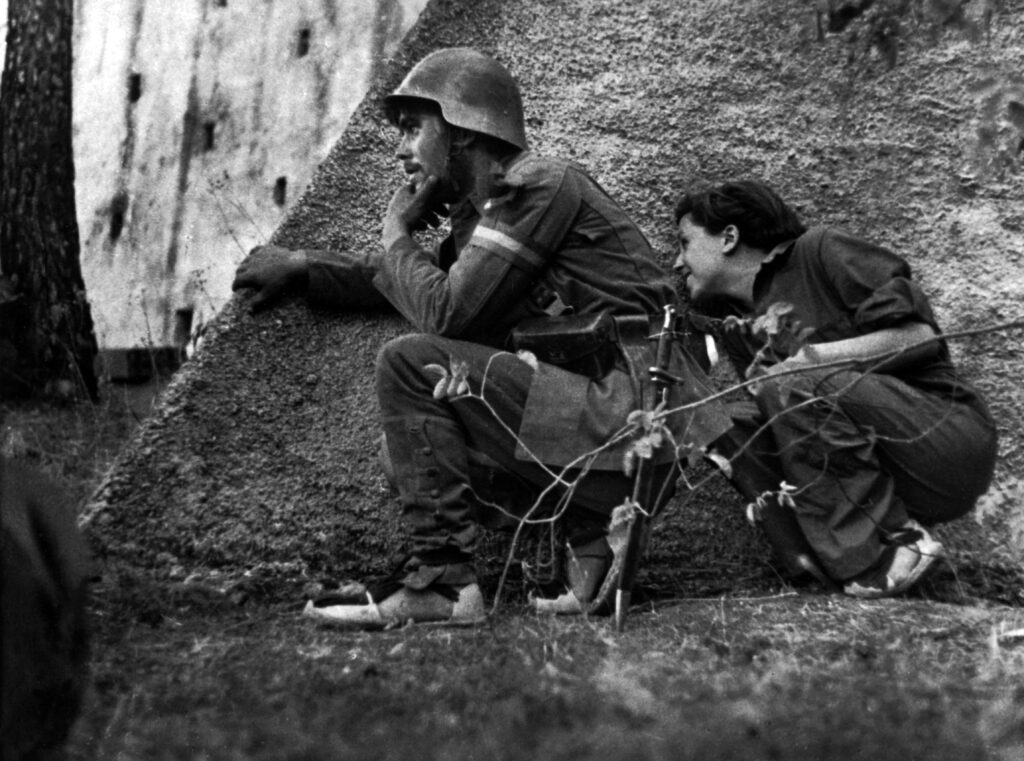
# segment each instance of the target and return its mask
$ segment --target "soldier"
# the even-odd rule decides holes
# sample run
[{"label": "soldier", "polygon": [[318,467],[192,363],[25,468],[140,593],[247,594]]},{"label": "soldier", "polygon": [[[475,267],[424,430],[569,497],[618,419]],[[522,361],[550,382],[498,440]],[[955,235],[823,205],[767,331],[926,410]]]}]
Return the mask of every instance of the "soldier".
[{"label": "soldier", "polygon": [[[760,500],[765,533],[795,571],[806,570],[838,582],[847,594],[867,598],[897,595],[916,584],[944,552],[924,526],[964,516],[991,483],[996,453],[995,426],[982,399],[956,372],[926,297],[912,278],[908,263],[887,250],[844,233],[822,228],[806,229],[795,213],[768,187],[757,181],[734,182],[684,195],[675,208],[681,252],[677,261],[697,308],[723,316],[721,341],[741,377],[756,378],[751,400],[731,406],[735,427],[712,447],[730,459],[734,483],[749,500]],[[816,368],[839,360],[849,364]]]},{"label": "soldier", "polygon": [[[641,403],[646,384],[648,320],[677,298],[668,273],[659,266],[647,240],[626,214],[579,165],[540,156],[528,150],[520,92],[509,72],[492,58],[468,48],[437,50],[418,63],[385,102],[386,116],[401,134],[396,156],[410,180],[395,192],[383,220],[382,252],[368,256],[259,247],[239,266],[234,288],[256,288],[253,304],[260,307],[288,290],[300,289],[313,302],[355,308],[386,300],[420,331],[386,343],[377,358],[376,381],[387,448],[412,549],[391,578],[351,604],[308,605],[307,614],[342,625],[378,626],[406,620],[470,624],[484,617],[483,601],[473,563],[473,550],[487,498],[486,484],[471,474],[471,463],[484,461],[501,476],[515,480],[534,499],[544,492],[566,505],[567,540],[578,562],[569,582],[580,601],[590,600],[607,567],[610,553],[605,537],[609,512],[630,495],[632,483],[621,467],[629,441],[612,441]],[[510,336],[530,318],[542,318],[541,329],[566,325],[546,317],[571,313],[570,325],[547,357],[543,343],[532,344],[539,359],[512,354]],[[680,444],[703,445],[728,428],[728,417],[711,408],[671,419]],[[705,394],[699,370],[680,349],[673,368],[687,379],[675,391],[675,399],[693,400]],[[451,233],[434,251],[426,248],[413,237],[439,214],[450,217]],[[670,479],[671,464],[660,463],[661,480]],[[552,362],[581,360],[567,369]]]}]

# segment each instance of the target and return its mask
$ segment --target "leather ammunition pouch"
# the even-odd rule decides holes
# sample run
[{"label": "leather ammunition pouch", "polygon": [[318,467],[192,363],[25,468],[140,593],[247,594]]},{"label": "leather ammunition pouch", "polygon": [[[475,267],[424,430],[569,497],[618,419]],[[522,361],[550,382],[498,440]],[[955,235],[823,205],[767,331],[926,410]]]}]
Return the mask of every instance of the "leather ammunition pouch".
[{"label": "leather ammunition pouch", "polygon": [[557,366],[570,372],[594,379],[603,378],[613,369],[620,358],[619,337],[616,321],[610,314],[602,312],[597,314],[573,315],[531,318],[524,320],[512,330],[512,344],[517,351],[529,351],[541,362]]}]

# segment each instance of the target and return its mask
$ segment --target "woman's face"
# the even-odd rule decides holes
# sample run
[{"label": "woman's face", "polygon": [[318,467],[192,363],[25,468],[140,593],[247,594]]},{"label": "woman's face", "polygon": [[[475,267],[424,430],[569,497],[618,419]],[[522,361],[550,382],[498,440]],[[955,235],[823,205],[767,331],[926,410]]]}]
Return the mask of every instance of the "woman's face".
[{"label": "woman's face", "polygon": [[725,293],[727,253],[730,249],[726,229],[715,235],[695,222],[690,214],[681,217],[678,227],[678,236],[680,252],[673,266],[685,277],[686,287],[692,300],[698,301],[702,298],[711,297]]}]

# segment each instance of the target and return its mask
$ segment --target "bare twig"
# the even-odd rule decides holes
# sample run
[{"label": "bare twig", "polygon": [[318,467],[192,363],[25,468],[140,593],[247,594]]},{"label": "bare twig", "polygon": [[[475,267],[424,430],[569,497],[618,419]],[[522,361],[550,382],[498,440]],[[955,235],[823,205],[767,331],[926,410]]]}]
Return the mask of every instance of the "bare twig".
[{"label": "bare twig", "polygon": [[[524,516],[514,515],[500,505],[488,503],[503,514],[518,521],[496,591],[492,614],[496,611],[524,528],[531,524],[551,523],[559,519],[567,510],[577,482],[586,475],[598,454],[638,433],[639,428],[635,423],[624,426],[601,446],[580,455],[559,471],[550,468],[523,444],[517,433],[503,421],[484,396],[493,360],[500,356],[518,357],[508,352],[498,352],[488,362],[477,393],[464,394],[452,400],[472,399],[482,403],[494,419],[519,444],[530,459],[552,478],[552,483],[543,489]],[[845,386],[827,395],[834,398],[846,393],[860,381],[863,375],[902,355],[940,341],[959,339],[1006,331],[1024,329],[1024,318],[995,325],[943,334],[906,346],[899,350],[883,352],[854,360],[842,360],[805,366],[777,372],[768,377],[774,378],[833,369],[838,371],[855,366],[864,367],[864,372]],[[655,413],[652,419],[663,420],[674,414],[694,410],[765,382],[767,378],[763,376],[741,382],[702,399]],[[751,439],[765,431],[780,416],[820,402],[826,396],[813,396],[790,407],[762,425]],[[549,494],[558,486],[567,489],[560,497],[553,514],[535,518]],[[693,484],[688,481],[677,457],[675,462],[681,473],[688,491],[686,500],[717,475],[713,472]],[[674,452],[678,454],[682,448],[670,437]],[[662,486],[661,497],[672,479],[668,478]],[[570,478],[568,473],[578,467],[581,471]],[[733,459],[748,446],[749,442],[738,450]],[[798,494],[809,485],[805,485],[793,493]]]}]

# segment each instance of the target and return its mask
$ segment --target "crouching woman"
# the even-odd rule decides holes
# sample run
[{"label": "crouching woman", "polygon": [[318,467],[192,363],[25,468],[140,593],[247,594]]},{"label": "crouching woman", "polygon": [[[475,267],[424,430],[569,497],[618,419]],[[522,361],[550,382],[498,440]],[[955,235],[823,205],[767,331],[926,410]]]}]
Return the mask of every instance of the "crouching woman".
[{"label": "crouching woman", "polygon": [[883,247],[825,227],[807,229],[788,205],[770,188],[757,181],[740,181],[686,194],[675,208],[681,252],[677,261],[697,310],[713,316],[724,352],[744,378],[755,379],[749,398],[732,406],[733,428],[714,445],[718,453],[730,459],[734,486],[754,503],[768,538],[793,572],[806,571],[838,583],[846,593],[860,597],[885,597],[902,593],[918,582],[944,552],[941,544],[930,536],[927,527],[965,515],[991,483],[997,447],[994,423],[981,396],[956,372],[928,301],[904,260]]}]

